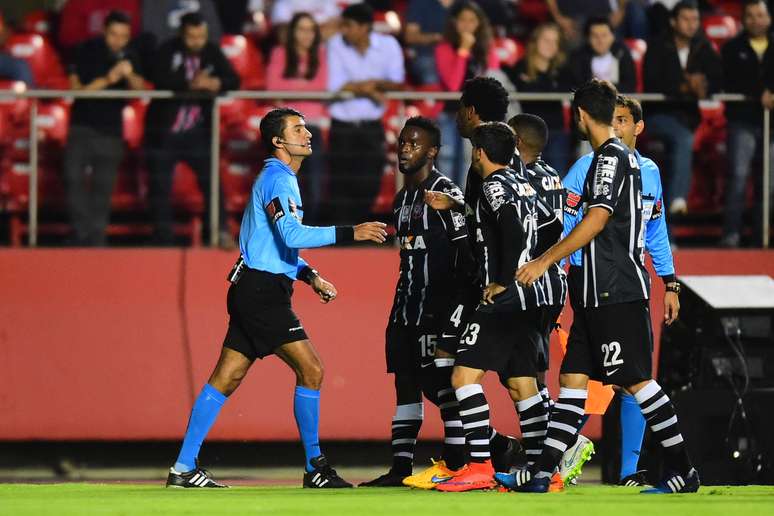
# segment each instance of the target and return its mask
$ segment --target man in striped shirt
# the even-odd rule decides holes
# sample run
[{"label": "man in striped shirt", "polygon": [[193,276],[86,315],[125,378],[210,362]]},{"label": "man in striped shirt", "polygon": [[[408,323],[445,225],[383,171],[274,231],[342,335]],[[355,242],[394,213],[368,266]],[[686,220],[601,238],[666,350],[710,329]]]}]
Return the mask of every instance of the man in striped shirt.
[{"label": "man in striped shirt", "polygon": [[583,248],[583,282],[582,309],[576,312],[566,354],[561,367],[560,396],[552,410],[542,454],[533,468],[515,476],[503,476],[499,479],[517,491],[547,492],[551,476],[568,446],[573,442],[583,416],[589,378],[621,386],[634,396],[654,436],[663,446],[667,472],[658,486],[644,492],[659,493],[696,492],[700,484],[698,474],[691,464],[672,403],[652,377],[651,359],[652,333],[648,306],[649,278],[643,262],[644,242],[641,175],[636,156],[615,136],[612,125],[617,93],[610,83],[594,79],[582,86],[574,93],[573,108],[579,132],[588,138],[595,152],[581,195],[584,217],[571,233],[535,260],[519,268],[515,278],[523,285],[533,285],[550,266],[578,249]]}]

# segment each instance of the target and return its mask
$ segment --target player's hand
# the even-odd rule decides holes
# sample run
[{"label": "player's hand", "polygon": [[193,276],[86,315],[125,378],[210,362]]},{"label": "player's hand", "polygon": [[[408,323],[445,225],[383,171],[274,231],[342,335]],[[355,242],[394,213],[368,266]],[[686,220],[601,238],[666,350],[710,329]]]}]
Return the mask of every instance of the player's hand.
[{"label": "player's hand", "polygon": [[334,285],[324,279],[320,276],[316,276],[311,284],[313,290],[320,298],[322,303],[327,303],[335,299],[337,295],[337,291]]},{"label": "player's hand", "polygon": [[354,226],[354,241],[370,241],[378,243],[384,243],[386,239],[386,224],[379,222],[367,222]]},{"label": "player's hand", "polygon": [[679,297],[677,293],[669,291],[666,291],[664,298],[664,317],[666,325],[670,325],[678,318],[680,307]]},{"label": "player's hand", "polygon": [[527,263],[518,269],[515,275],[515,279],[520,285],[529,287],[545,273],[549,265],[546,265],[540,257]]},{"label": "player's hand", "polygon": [[425,203],[432,208],[439,211],[445,211],[460,207],[461,207],[460,203],[450,195],[443,192],[431,191],[427,190],[424,194]]},{"label": "player's hand", "polygon": [[486,286],[483,292],[482,303],[485,304],[494,304],[494,297],[500,294],[506,290],[506,288],[499,284],[492,282]]}]

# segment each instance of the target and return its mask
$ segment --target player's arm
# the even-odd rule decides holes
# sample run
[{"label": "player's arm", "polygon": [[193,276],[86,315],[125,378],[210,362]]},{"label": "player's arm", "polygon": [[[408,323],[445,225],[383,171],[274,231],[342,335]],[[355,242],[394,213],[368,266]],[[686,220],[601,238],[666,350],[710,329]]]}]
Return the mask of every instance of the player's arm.
[{"label": "player's arm", "polygon": [[488,304],[494,303],[494,297],[505,291],[508,285],[512,284],[515,273],[518,268],[521,252],[525,248],[526,237],[517,207],[513,203],[508,203],[499,208],[497,215],[497,222],[498,260],[499,265],[493,282],[486,286],[483,296],[483,303]]},{"label": "player's arm", "polygon": [[[662,210],[663,202],[662,189],[658,169],[655,168],[655,177],[657,181],[656,196],[656,203],[650,219],[646,225],[645,243],[646,249],[651,256],[656,273],[667,286],[676,282],[673,256],[669,241],[665,215]],[[676,292],[666,291],[664,298],[664,319],[666,324],[670,325],[678,318],[680,308],[679,297]]]},{"label": "player's arm", "polygon": [[547,205],[543,199],[537,196],[536,209],[538,217],[537,223],[538,243],[536,250],[537,255],[543,254],[552,245],[556,243],[560,240],[563,233],[563,217],[559,216],[551,207]]}]

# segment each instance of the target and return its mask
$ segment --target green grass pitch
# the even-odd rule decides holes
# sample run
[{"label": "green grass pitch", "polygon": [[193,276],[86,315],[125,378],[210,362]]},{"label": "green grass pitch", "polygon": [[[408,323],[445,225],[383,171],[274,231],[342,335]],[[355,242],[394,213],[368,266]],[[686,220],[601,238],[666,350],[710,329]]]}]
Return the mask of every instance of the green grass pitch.
[{"label": "green grass pitch", "polygon": [[504,515],[509,514],[621,516],[632,515],[648,516],[695,515],[704,516],[738,514],[749,516],[774,514],[774,486],[722,487],[702,487],[699,493],[689,495],[641,496],[635,488],[589,485],[578,486],[561,493],[539,495],[491,492],[455,493],[425,492],[399,488],[336,490],[306,490],[296,487],[237,487],[226,490],[175,490],[147,484],[72,484],[0,484],[0,514],[17,516],[66,515],[224,515],[233,516],[245,514],[373,515],[404,516],[415,515]]}]

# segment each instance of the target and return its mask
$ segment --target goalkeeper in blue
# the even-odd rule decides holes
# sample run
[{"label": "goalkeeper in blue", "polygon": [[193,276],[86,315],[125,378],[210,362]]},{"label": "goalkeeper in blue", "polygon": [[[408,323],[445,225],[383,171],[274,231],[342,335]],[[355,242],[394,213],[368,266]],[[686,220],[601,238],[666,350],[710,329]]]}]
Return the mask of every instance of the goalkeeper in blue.
[{"label": "goalkeeper in blue", "polygon": [[199,467],[197,458],[202,444],[225,402],[241,383],[254,361],[274,354],[295,372],[294,413],[306,458],[303,486],[310,488],[347,488],[353,486],[339,477],[320,450],[318,431],[323,366],[302,325],[290,306],[294,280],[300,279],[309,285],[325,304],[334,300],[338,294],[334,285],[322,278],[299,254],[298,250],[359,241],[385,242],[385,224],[369,222],[355,226],[315,227],[302,225],[303,210],[297,176],[303,160],[312,154],[311,134],[306,128],[303,115],[295,110],[284,108],[271,111],[261,120],[260,131],[264,145],[271,153],[254,184],[242,221],[239,240],[241,255],[227,277],[231,283],[227,296],[227,306],[230,319],[221,354],[212,374],[195,401],[179,455],[168,476],[166,487],[197,488],[217,488],[226,486],[214,480],[208,471]]},{"label": "goalkeeper in blue", "polygon": [[[673,258],[669,241],[663,207],[663,196],[659,168],[653,161],[636,152],[636,139],[644,131],[643,110],[637,99],[618,95],[613,121],[613,127],[617,137],[633,151],[641,170],[643,202],[643,218],[646,222],[645,239],[645,248],[651,256],[654,268],[666,287],[664,302],[665,323],[669,325],[677,319],[680,307],[679,298],[680,285],[676,282]],[[621,446],[621,461],[619,484],[626,486],[643,486],[647,481],[644,472],[637,469],[646,423],[634,396],[620,390],[621,410],[620,418],[622,431]],[[567,193],[564,218],[565,234],[569,234],[582,218],[579,202],[588,169],[593,157],[593,152],[578,158],[563,180]],[[582,254],[580,250],[570,255],[570,294],[571,302],[578,298],[579,283],[572,278],[582,278],[580,271]]]}]

